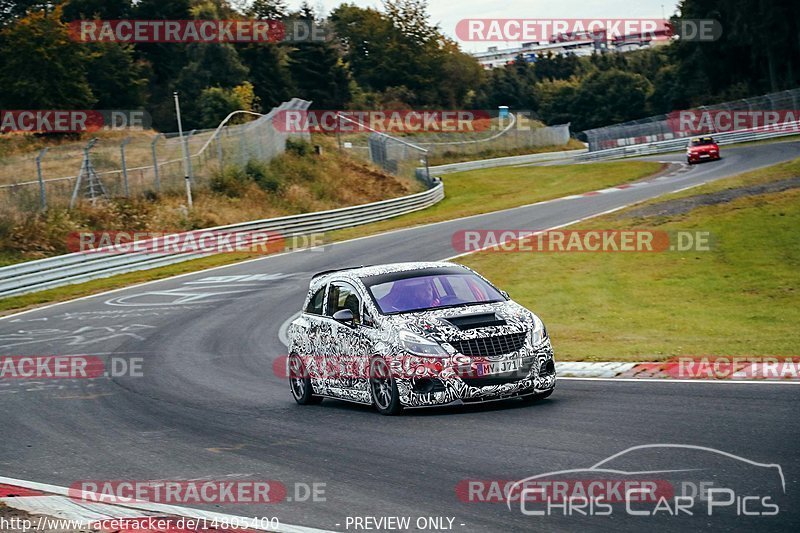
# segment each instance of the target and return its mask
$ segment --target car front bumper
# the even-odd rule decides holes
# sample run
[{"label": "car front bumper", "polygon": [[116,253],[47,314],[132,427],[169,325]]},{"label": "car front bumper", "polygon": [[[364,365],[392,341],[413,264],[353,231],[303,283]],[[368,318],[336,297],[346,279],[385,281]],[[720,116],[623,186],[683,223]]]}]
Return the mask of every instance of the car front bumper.
[{"label": "car front bumper", "polygon": [[699,162],[703,161],[716,160],[720,159],[719,152],[705,152],[701,153],[693,153],[687,154],[687,159],[692,162]]},{"label": "car front bumper", "polygon": [[[507,359],[518,358],[521,362],[520,371],[478,377],[464,372],[463,365],[453,364],[449,361],[439,367],[432,369],[430,364],[425,365],[425,372],[395,374],[401,405],[411,408],[485,402],[545,393],[555,388],[556,378],[552,348],[549,341],[535,349],[526,349],[508,356]],[[406,377],[415,373],[416,377]]]}]

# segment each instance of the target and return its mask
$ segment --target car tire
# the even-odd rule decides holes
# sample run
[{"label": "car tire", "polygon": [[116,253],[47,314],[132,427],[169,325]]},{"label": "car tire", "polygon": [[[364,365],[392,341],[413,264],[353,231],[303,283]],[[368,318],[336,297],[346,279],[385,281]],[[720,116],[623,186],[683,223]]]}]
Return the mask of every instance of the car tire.
[{"label": "car tire", "polygon": [[546,392],[528,395],[521,398],[523,402],[528,404],[535,403],[539,401],[543,400],[551,396],[554,391],[554,388]]},{"label": "car tire", "polygon": [[311,381],[302,359],[298,355],[294,354],[290,356],[288,361],[290,390],[296,402],[301,405],[312,405],[319,404],[323,398],[313,394],[313,389]]},{"label": "car tire", "polygon": [[400,402],[399,393],[395,379],[391,374],[388,364],[382,357],[375,357],[370,362],[369,385],[370,393],[373,403],[380,414],[388,416],[399,414],[403,408]]}]

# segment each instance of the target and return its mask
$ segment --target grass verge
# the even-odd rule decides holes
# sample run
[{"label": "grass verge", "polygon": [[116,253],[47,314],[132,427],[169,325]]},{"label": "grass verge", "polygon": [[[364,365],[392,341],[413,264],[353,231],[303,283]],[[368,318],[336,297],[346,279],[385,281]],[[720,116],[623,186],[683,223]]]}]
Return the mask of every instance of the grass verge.
[{"label": "grass verge", "polygon": [[[508,208],[642,178],[659,170],[662,165],[651,162],[614,162],[588,165],[500,168],[454,174],[444,177],[447,198],[432,208],[377,223],[333,232],[325,237],[328,243],[394,229]],[[194,260],[145,271],[135,272],[34,293],[0,299],[0,315],[50,303],[72,299],[126,286],[233,263],[258,256],[253,254],[221,254],[216,256]],[[487,182],[492,184],[492,195],[488,198],[485,191]]]},{"label": "grass verge", "polygon": [[[587,221],[571,229],[639,229],[709,231],[715,246],[707,252],[619,253],[480,253],[461,259],[508,291],[514,299],[536,311],[548,325],[559,360],[659,361],[673,356],[713,355],[786,356],[800,354],[797,325],[800,321],[800,202],[800,189],[743,197],[721,204],[696,207],[685,214],[638,217],[626,216],[627,210]],[[646,202],[651,204],[800,175],[800,159]]]},{"label": "grass verge", "polygon": [[484,149],[476,148],[474,152],[467,153],[463,151],[445,151],[441,153],[435,152],[432,156],[430,154],[428,163],[432,166],[470,161],[483,159],[554,152],[585,149],[585,144],[571,137],[567,144],[558,146],[548,146],[537,148],[524,147],[508,148],[494,148]]},{"label": "grass verge", "polygon": [[661,163],[646,161],[600,162],[587,165],[569,165],[502,167],[449,174],[443,177],[446,198],[430,208],[391,219],[364,226],[339,230],[330,235],[336,240],[342,240],[381,232],[399,228],[431,223],[490,212],[534,203],[638,180],[658,172],[665,167]]}]

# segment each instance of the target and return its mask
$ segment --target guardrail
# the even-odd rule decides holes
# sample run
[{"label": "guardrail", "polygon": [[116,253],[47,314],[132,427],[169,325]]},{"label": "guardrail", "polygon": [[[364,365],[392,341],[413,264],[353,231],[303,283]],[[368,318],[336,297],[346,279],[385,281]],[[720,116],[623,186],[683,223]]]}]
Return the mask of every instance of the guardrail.
[{"label": "guardrail", "polygon": [[[632,145],[615,148],[584,153],[575,159],[579,161],[592,161],[604,159],[612,159],[671,152],[685,150],[689,141],[692,137],[679,138],[642,144]],[[712,135],[719,145],[726,145],[764,140],[800,134],[800,121],[796,122],[780,124],[780,130],[774,126],[767,128],[763,127],[722,133],[710,133],[706,135]]]},{"label": "guardrail", "polygon": [[[0,298],[33,292],[134,271],[144,270],[213,255],[208,253],[127,252],[106,248],[90,252],[78,252],[9,266],[0,268]],[[444,198],[443,184],[437,180],[433,187],[423,192],[399,198],[332,210],[260,220],[181,233],[181,237],[211,232],[226,234],[246,235],[256,232],[273,232],[283,238],[288,238],[356,226],[386,219],[426,208],[439,202]],[[164,242],[162,237],[143,242],[143,247]]]}]

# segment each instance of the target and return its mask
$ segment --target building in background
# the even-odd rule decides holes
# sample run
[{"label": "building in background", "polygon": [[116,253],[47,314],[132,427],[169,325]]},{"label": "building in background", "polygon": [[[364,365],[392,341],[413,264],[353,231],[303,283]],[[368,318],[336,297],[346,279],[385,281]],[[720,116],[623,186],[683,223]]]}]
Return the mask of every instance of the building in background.
[{"label": "building in background", "polygon": [[496,46],[491,46],[485,51],[471,53],[485,69],[497,68],[513,63],[520,54],[528,63],[535,63],[539,56],[561,55],[589,56],[595,53],[601,53],[609,51],[622,53],[665,44],[671,41],[672,35],[665,21],[663,26],[658,28],[653,34],[641,35],[643,34],[619,35],[609,39],[605,31],[600,31],[597,35],[587,32],[580,32],[554,35],[548,42],[527,42],[515,47],[500,48]]}]

